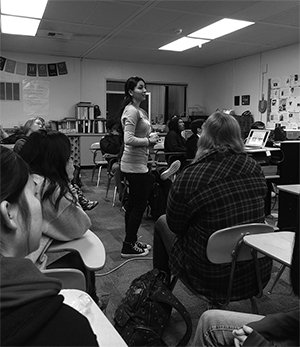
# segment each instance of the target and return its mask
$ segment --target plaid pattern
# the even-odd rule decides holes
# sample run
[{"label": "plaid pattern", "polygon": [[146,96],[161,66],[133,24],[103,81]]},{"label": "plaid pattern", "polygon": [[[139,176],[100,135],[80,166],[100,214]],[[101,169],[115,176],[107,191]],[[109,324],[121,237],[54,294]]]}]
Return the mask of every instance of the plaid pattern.
[{"label": "plaid pattern", "polygon": [[[214,301],[223,299],[226,292],[230,269],[230,265],[218,265],[210,263],[206,256],[206,249],[209,236],[217,230],[239,224],[260,222],[264,222],[264,199],[267,189],[266,182],[260,166],[245,153],[235,155],[232,151],[218,152],[214,150],[202,157],[197,162],[186,167],[173,184],[169,196],[167,208],[167,222],[170,228],[178,236],[170,255],[170,266],[172,273],[178,276],[191,285],[196,291]],[[257,294],[256,278],[253,264],[247,261],[238,263],[236,269],[232,295],[233,300],[248,298],[250,294]],[[260,258],[260,264],[263,286],[269,280],[271,271],[272,261],[266,258]]]}]

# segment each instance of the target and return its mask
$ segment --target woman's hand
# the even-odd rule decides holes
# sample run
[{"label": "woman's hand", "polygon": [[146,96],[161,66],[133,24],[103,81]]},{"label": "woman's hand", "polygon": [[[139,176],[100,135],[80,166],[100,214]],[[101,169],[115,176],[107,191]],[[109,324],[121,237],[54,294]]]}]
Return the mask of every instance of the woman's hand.
[{"label": "woman's hand", "polygon": [[243,346],[244,341],[247,339],[248,335],[250,335],[253,331],[253,329],[245,325],[242,328],[234,330],[233,331],[232,333],[234,337],[234,341],[235,347],[238,347]]},{"label": "woman's hand", "polygon": [[148,140],[149,140],[149,144],[152,145],[156,144],[159,140],[159,135],[155,132],[151,133],[150,134]]}]

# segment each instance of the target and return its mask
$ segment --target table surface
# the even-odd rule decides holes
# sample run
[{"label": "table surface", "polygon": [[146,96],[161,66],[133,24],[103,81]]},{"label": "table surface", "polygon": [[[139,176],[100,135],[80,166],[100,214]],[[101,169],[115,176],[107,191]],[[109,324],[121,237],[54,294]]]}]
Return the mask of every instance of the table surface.
[{"label": "table surface", "polygon": [[127,345],[117,331],[104,314],[87,293],[74,289],[64,289],[59,292],[64,296],[64,303],[72,307],[78,311],[82,314],[88,319],[92,329],[97,338],[98,346],[105,347],[126,347]]},{"label": "table surface", "polygon": [[285,265],[290,266],[291,264],[295,232],[283,231],[281,232],[277,232],[257,234],[246,235],[243,239],[245,244],[270,257],[276,260]]},{"label": "table surface", "polygon": [[295,184],[293,185],[278,185],[277,188],[281,191],[287,192],[292,194],[299,195],[300,195],[300,184]]}]

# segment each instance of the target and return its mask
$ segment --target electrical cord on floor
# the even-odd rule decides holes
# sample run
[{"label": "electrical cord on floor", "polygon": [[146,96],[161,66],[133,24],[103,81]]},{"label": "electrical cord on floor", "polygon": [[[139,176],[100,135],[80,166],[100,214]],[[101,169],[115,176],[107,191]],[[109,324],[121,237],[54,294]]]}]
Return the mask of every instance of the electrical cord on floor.
[{"label": "electrical cord on floor", "polygon": [[140,260],[153,260],[153,257],[142,257],[140,258],[132,258],[125,261],[109,271],[105,273],[95,273],[96,278],[97,277],[100,277],[108,275],[112,273],[120,268],[126,264],[131,261]]}]

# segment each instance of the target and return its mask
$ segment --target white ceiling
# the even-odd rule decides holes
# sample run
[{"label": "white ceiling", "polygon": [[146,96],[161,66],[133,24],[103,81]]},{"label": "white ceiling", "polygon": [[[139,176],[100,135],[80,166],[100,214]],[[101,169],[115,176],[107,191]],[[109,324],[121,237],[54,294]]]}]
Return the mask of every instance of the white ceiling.
[{"label": "white ceiling", "polygon": [[[266,0],[261,1],[247,0],[174,1],[168,0],[154,1],[134,0],[111,1],[101,0],[49,0],[36,37],[18,36],[1,34],[1,50],[5,51],[107,60],[202,67],[294,44],[299,42],[299,28],[300,0],[284,0],[280,1]],[[158,51],[159,47],[225,17],[253,21],[254,25],[222,37],[204,45],[200,49],[196,47],[183,52]],[[51,32],[55,36],[48,36]],[[180,28],[182,33],[178,34]]]}]

